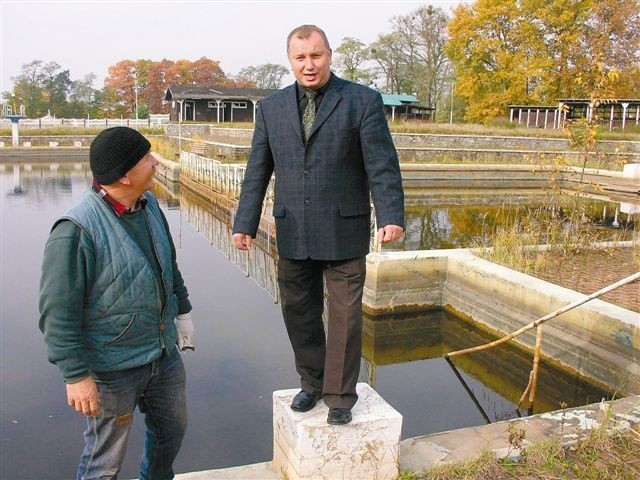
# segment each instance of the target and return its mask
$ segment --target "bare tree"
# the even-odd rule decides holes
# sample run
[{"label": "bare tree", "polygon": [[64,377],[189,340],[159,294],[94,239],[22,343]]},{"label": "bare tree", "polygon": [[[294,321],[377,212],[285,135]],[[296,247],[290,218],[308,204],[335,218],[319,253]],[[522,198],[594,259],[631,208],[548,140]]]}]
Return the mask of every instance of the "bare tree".
[{"label": "bare tree", "polygon": [[444,46],[447,40],[447,27],[448,17],[442,9],[429,6],[424,6],[405,16],[399,16],[392,19],[393,31],[397,39],[404,65],[400,70],[402,76],[398,82],[408,91],[402,93],[412,93],[418,96],[425,105],[436,106],[441,99],[443,94],[447,91],[446,84],[451,81],[451,72],[450,63],[444,51]]}]

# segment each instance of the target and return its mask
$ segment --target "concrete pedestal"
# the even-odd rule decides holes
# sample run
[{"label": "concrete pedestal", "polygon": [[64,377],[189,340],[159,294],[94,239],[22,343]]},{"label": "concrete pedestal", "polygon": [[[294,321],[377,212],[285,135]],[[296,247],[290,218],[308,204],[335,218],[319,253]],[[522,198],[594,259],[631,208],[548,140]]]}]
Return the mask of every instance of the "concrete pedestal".
[{"label": "concrete pedestal", "polygon": [[273,468],[289,480],[342,480],[347,479],[370,480],[395,480],[399,474],[399,443],[403,417],[388,404],[366,383],[358,383],[357,388],[359,399],[352,411],[354,420],[346,425],[328,425],[327,420],[328,408],[322,400],[309,412],[300,413],[290,410],[290,404],[298,389],[276,391],[273,395],[274,443]]},{"label": "concrete pedestal", "polygon": [[627,178],[640,179],[640,164],[638,163],[628,163],[630,164],[625,164],[623,167],[623,177]]}]

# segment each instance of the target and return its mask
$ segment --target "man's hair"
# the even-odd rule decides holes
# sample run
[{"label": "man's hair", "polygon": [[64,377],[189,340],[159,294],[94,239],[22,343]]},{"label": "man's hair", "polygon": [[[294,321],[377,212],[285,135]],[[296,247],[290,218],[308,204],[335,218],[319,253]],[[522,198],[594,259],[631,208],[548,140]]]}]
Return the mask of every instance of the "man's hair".
[{"label": "man's hair", "polygon": [[306,39],[310,37],[313,32],[317,32],[321,36],[324,41],[326,48],[330,50],[329,42],[325,33],[322,29],[314,25],[302,25],[292,30],[287,39],[287,52],[289,52],[289,47],[291,39],[294,37],[301,39]]}]

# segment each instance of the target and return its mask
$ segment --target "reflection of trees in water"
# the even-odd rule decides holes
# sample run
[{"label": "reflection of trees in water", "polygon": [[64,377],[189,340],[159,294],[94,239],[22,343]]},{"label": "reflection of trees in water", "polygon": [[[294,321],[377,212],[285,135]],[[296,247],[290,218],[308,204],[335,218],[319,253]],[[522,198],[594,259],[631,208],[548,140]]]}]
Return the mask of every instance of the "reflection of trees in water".
[{"label": "reflection of trees in water", "polygon": [[4,171],[0,172],[2,176],[3,195],[14,195],[19,194],[31,202],[40,203],[54,203],[58,200],[66,201],[72,192],[72,185],[76,183],[90,185],[91,175],[88,162],[62,163],[43,163],[31,164],[22,162],[18,164],[4,164]]},{"label": "reflection of trees in water", "polygon": [[[406,250],[420,250],[476,247],[481,245],[490,246],[493,233],[506,229],[526,234],[539,229],[550,229],[553,224],[563,225],[564,219],[568,218],[570,211],[569,207],[561,204],[529,203],[511,203],[506,202],[495,205],[410,205],[406,211],[406,234],[401,243],[397,242],[391,247]],[[598,200],[590,200],[583,205],[581,216],[583,224],[589,228],[599,229],[605,237],[612,238],[616,233],[616,215],[620,216],[617,203]],[[630,229],[634,228],[638,220],[627,214],[618,224]]]},{"label": "reflection of trees in water", "polygon": [[[433,361],[433,372],[437,369],[440,375],[439,380],[444,383],[458,382],[487,422],[512,418],[521,415],[515,408],[528,381],[533,357],[512,342],[484,351],[480,354],[456,357],[455,362],[449,361],[449,367],[441,369],[434,364],[444,365],[443,353],[457,350],[472,345],[481,345],[497,339],[495,335],[475,327],[470,323],[448,311],[439,310],[426,312],[411,312],[371,316],[365,313],[363,320],[363,357],[360,379],[376,387],[378,369],[387,365],[406,364],[409,372],[411,363],[426,360]],[[591,403],[593,399],[610,398],[613,394],[590,384],[571,372],[560,369],[543,359],[540,364],[541,371],[538,395],[536,399],[535,414],[557,409],[562,402],[571,407]]]},{"label": "reflection of trees in water", "polygon": [[222,253],[234,264],[249,276],[277,302],[279,301],[279,294],[277,286],[275,241],[271,232],[263,230],[259,232],[250,252],[240,251],[235,248],[231,238],[232,216],[235,206],[235,201],[230,201],[222,197],[207,200],[183,188],[180,192],[180,208],[189,223],[208,240],[210,244]]}]

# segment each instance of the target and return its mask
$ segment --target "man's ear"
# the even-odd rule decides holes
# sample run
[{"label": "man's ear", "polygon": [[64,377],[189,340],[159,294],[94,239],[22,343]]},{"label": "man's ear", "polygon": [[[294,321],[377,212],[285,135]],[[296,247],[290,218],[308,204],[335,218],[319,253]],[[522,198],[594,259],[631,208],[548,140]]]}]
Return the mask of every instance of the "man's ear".
[{"label": "man's ear", "polygon": [[124,185],[130,186],[131,185],[131,181],[126,175],[124,176],[118,180],[118,182],[123,184]]}]

